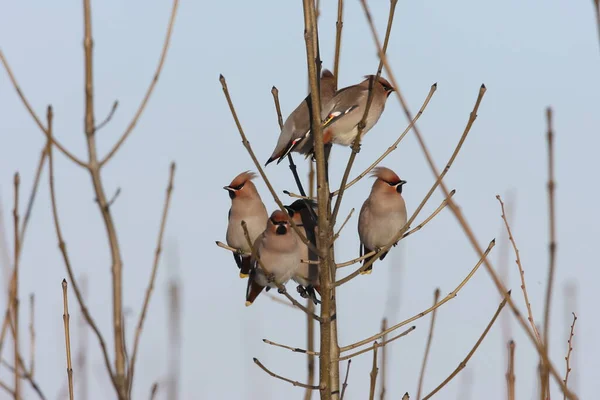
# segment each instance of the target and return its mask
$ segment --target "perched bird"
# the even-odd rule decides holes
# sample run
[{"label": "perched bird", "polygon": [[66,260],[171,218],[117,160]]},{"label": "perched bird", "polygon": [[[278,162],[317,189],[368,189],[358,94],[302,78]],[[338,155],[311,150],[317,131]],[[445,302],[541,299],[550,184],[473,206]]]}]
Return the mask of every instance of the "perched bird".
[{"label": "perched bird", "polygon": [[[302,251],[301,247],[302,243],[293,232],[285,212],[276,209],[271,215],[267,222],[266,230],[256,239],[253,246],[260,263],[253,257],[251,270],[246,293],[246,306],[251,305],[264,288],[275,288],[279,285],[284,285],[293,277],[300,265]],[[265,269],[260,266],[261,262]]]},{"label": "perched bird", "polygon": [[234,258],[239,269],[241,278],[246,278],[250,272],[251,260],[250,253],[251,249],[245,236],[241,223],[242,221],[246,222],[249,235],[252,242],[264,231],[267,224],[268,215],[267,211],[255,186],[252,181],[257,175],[252,172],[247,171],[241,173],[233,179],[229,185],[222,188],[227,190],[232,204],[228,216],[228,224],[226,236],[226,241],[228,245],[241,251],[249,255],[244,255],[237,253],[233,253]]},{"label": "perched bird", "polygon": [[[403,185],[408,182],[400,179],[391,169],[383,167],[376,167],[372,174],[376,179],[373,185],[369,196],[364,202],[360,212],[358,223],[358,229],[360,240],[360,255],[362,256],[373,251],[378,251],[390,242],[399,231],[407,223],[407,214],[405,202],[402,193]],[[372,264],[361,274],[371,274]],[[373,256],[363,259],[363,265],[369,261]],[[380,260],[384,259],[387,254],[387,251],[380,255]]]},{"label": "perched bird", "polygon": [[372,100],[362,133],[361,138],[377,123],[384,110],[385,104],[389,96],[395,89],[383,76],[375,80],[376,75],[366,75],[365,80],[358,84],[339,90],[331,100],[323,105],[321,118],[323,122],[323,140],[325,144],[333,143],[345,146],[351,146],[358,132],[358,126],[364,115],[371,84],[373,92]]},{"label": "perched bird", "polygon": [[[317,233],[316,218],[316,201],[300,199],[285,207],[293,221],[304,233],[309,242],[313,244],[316,249],[316,237]],[[317,264],[313,264],[301,263],[298,269],[291,279],[300,285],[296,288],[303,298],[311,298],[316,305],[318,301],[314,292],[316,290],[320,296],[319,275],[319,269]],[[301,260],[318,261],[318,256],[298,237],[302,251],[301,256]],[[296,231],[292,229],[294,235],[297,235]],[[309,207],[313,209],[312,213]]]},{"label": "perched bird", "polygon": [[[311,123],[310,118],[311,97],[310,93],[288,117],[285,121],[276,146],[272,154],[265,164],[265,166],[277,159],[277,164],[280,162],[292,151],[307,155],[311,153],[313,145],[313,140],[310,131]],[[320,82],[320,89],[321,107],[332,99],[336,91],[336,84],[334,76],[329,70],[323,69]]]}]

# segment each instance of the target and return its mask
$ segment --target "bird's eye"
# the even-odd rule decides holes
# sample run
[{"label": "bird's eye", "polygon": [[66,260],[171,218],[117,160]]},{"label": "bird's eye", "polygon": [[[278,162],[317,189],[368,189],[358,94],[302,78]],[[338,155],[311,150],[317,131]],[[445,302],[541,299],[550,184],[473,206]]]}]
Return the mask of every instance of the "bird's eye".
[{"label": "bird's eye", "polygon": [[232,188],[235,190],[240,190],[244,187],[244,183],[241,184]]}]

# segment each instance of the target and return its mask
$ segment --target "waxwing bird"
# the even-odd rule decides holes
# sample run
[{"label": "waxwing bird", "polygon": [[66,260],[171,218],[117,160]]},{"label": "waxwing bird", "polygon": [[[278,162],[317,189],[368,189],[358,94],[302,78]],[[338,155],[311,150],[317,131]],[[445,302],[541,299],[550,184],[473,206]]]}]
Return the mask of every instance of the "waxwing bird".
[{"label": "waxwing bird", "polygon": [[[377,251],[389,243],[407,222],[407,214],[405,202],[402,193],[402,188],[407,182],[399,178],[397,174],[390,169],[383,167],[376,167],[373,172],[372,176],[376,177],[369,196],[363,204],[359,215],[358,228],[360,240],[360,255],[362,256],[373,251]],[[372,264],[361,274],[371,274]],[[380,260],[384,259],[387,254],[387,251],[380,255]],[[363,265],[369,261],[373,256],[363,260]]]},{"label": "waxwing bird", "polygon": [[[278,165],[291,151],[309,155],[312,151],[313,145],[313,140],[310,134],[310,129],[311,123],[310,118],[311,96],[310,93],[295,110],[289,115],[284,124],[276,146],[272,154],[264,166],[276,160]],[[321,108],[332,99],[336,91],[336,84],[334,76],[329,70],[324,69],[321,76],[320,85]]]},{"label": "waxwing bird", "polygon": [[[300,242],[292,230],[286,213],[280,210],[275,210],[267,222],[266,228],[254,243],[254,248],[257,258],[261,261],[252,258],[252,267],[246,293],[246,306],[251,305],[264,288],[276,288],[280,285],[285,285],[292,277],[300,266],[301,250]],[[261,262],[265,269],[260,266]]]},{"label": "waxwing bird", "polygon": [[[311,200],[300,199],[285,207],[295,224],[302,230],[309,242],[313,244],[316,248],[317,245],[316,240],[317,231],[316,220],[316,202]],[[318,264],[313,264],[301,263],[298,269],[292,278],[298,285],[297,290],[303,298],[310,298],[316,304],[319,302],[316,297],[315,290],[320,296],[319,275]],[[304,244],[298,236],[301,248],[301,260],[318,261],[318,256]],[[293,235],[298,235],[293,229]],[[313,210],[312,214],[309,208],[310,206]]]},{"label": "waxwing bird", "polygon": [[252,172],[247,171],[241,173],[233,179],[229,185],[222,188],[227,190],[232,204],[228,216],[228,224],[226,236],[226,241],[228,245],[241,251],[247,254],[233,253],[234,258],[239,269],[241,278],[246,278],[250,272],[251,262],[251,249],[245,236],[241,223],[242,221],[246,222],[249,235],[252,242],[263,232],[267,224],[268,215],[267,211],[255,186],[252,181],[257,175]]},{"label": "waxwing bird", "polygon": [[358,126],[363,117],[365,110],[369,93],[369,87],[372,86],[373,93],[372,100],[362,133],[361,138],[377,123],[384,110],[385,104],[389,96],[395,89],[383,76],[375,80],[376,75],[366,75],[365,80],[358,84],[344,88],[338,91],[332,99],[322,107],[323,139],[325,144],[333,143],[345,146],[351,146],[358,132]]}]

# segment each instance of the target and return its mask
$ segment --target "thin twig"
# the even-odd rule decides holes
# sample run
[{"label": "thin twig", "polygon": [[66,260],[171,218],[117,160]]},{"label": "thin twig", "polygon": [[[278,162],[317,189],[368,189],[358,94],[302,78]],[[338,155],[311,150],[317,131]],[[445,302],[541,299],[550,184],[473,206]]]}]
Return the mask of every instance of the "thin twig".
[{"label": "thin twig", "polygon": [[[549,366],[552,376],[570,400],[575,400],[579,398],[565,386],[556,368],[550,361],[547,352],[544,351],[544,347],[537,342],[535,336],[528,326],[525,320],[511,298],[509,298],[508,303],[519,323],[535,346],[538,353]],[[390,80],[392,84],[396,89],[395,93],[401,104],[407,119],[412,119],[412,115],[398,85],[390,66],[381,50],[381,46],[373,23],[368,12],[368,6],[363,2],[362,4],[369,21],[370,28],[378,50],[380,58],[384,60],[384,64]],[[476,237],[457,204],[450,200],[449,205],[463,231],[479,257],[483,255],[483,250],[479,244]],[[415,126],[414,131],[420,147],[434,176],[439,176],[437,168],[418,128]],[[485,260],[484,264],[498,291],[502,295],[506,292],[506,288],[498,276],[489,260]],[[477,117],[476,110],[478,109],[478,105],[471,114],[466,130],[469,130]],[[440,186],[445,195],[448,196],[449,190],[443,182],[440,182]],[[482,96],[486,86],[482,85],[480,95]]]},{"label": "thin twig", "polygon": [[8,74],[13,86],[17,92],[21,100],[31,116],[34,120],[40,129],[46,136],[49,141],[54,145],[66,156],[79,166],[87,168],[89,165],[82,161],[65,148],[62,144],[50,135],[49,128],[44,127],[40,119],[35,112],[21,89],[2,51],[0,49],[0,60]]},{"label": "thin twig", "polygon": [[422,399],[426,400],[430,398],[441,389],[456,376],[459,372],[465,368],[468,362],[480,345],[496,320],[498,316],[506,304],[507,303],[507,299],[510,295],[510,290],[504,299],[499,306],[491,320],[482,334],[477,341],[474,346],[464,359],[455,370],[451,373],[449,377],[447,378],[430,393]]},{"label": "thin twig", "polygon": [[150,400],[154,400],[156,395],[158,391],[158,387],[159,387],[157,382],[156,382],[152,385],[150,395]]},{"label": "thin twig", "polygon": [[95,127],[95,131],[97,132],[98,131],[108,124],[114,115],[117,109],[119,104],[118,100],[115,100],[108,115],[107,116],[102,122]]},{"label": "thin twig", "polygon": [[41,151],[39,160],[34,180],[30,194],[25,214],[22,222],[20,231],[19,235],[20,245],[20,252],[22,252],[25,235],[26,231],[31,215],[37,192],[39,185],[41,174],[45,165],[47,154],[46,146],[41,150]]},{"label": "thin twig", "polygon": [[[411,327],[397,335],[389,339],[382,341],[377,347],[383,347],[392,342],[398,339],[407,335],[416,329],[416,326],[411,326]],[[371,346],[361,350],[347,355],[342,357],[340,357],[338,361],[348,360],[356,356],[363,354],[372,350]],[[340,350],[343,351],[343,349]]]},{"label": "thin twig", "polygon": [[[334,205],[331,220],[334,225],[336,221],[337,216],[346,187],[350,172],[355,159],[359,151],[363,133],[365,127],[368,114],[371,107],[374,95],[373,86],[379,79],[381,75],[383,67],[383,62],[380,60],[376,74],[369,85],[369,93],[367,99],[363,116],[358,125],[358,131],[352,145],[352,150],[347,163],[338,192],[338,196]],[[383,48],[383,52],[385,55],[387,49],[391,33],[395,11],[398,0],[390,0],[390,7],[386,31]]]},{"label": "thin twig", "polygon": [[293,386],[302,387],[308,389],[316,390],[320,390],[322,389],[318,386],[314,386],[301,383],[297,381],[292,380],[276,374],[272,372],[263,365],[257,358],[253,358],[254,363],[257,365],[264,371],[271,376],[289,383],[293,385]]},{"label": "thin twig", "polygon": [[515,400],[515,344],[514,340],[510,340],[508,344],[509,355],[509,359],[508,368],[506,375],[507,383],[507,394],[508,400]]},{"label": "thin twig", "polygon": [[[416,227],[410,231],[406,232],[402,235],[401,240],[407,237],[420,230],[438,214],[445,208],[448,202],[448,198],[446,198],[435,211]],[[337,264],[336,265],[337,268],[341,268],[352,265],[379,253],[375,250],[349,261]],[[449,199],[455,194],[455,190],[452,190],[449,195]],[[405,228],[408,229],[408,226]]]},{"label": "thin twig", "polygon": [[337,16],[336,27],[336,38],[334,56],[334,71],[335,87],[338,88],[339,72],[339,67],[341,48],[341,44],[343,24],[343,12],[344,0],[338,0]]},{"label": "thin twig", "polygon": [[14,390],[11,389],[7,384],[2,381],[0,381],[0,387],[6,391],[11,397],[16,397]]},{"label": "thin twig", "polygon": [[[568,342],[568,347],[567,356],[565,357],[566,365],[566,369],[564,383],[568,388],[568,381],[569,375],[571,371],[570,361],[570,357],[573,349],[573,342],[574,330],[577,318],[576,314],[573,311],[573,321],[571,326],[570,331]],[[564,399],[566,400],[566,395],[564,395]]]},{"label": "thin twig", "polygon": [[294,309],[296,309],[293,304],[289,302],[284,300],[281,298],[269,293],[264,294],[269,298],[275,302],[276,302],[291,308]]},{"label": "thin twig", "polygon": [[346,373],[345,378],[343,383],[342,388],[340,399],[341,400],[345,399],[344,398],[345,392],[348,385],[348,379],[351,362],[353,360],[349,359],[347,365]]},{"label": "thin twig", "polygon": [[246,256],[251,254],[238,249],[234,248],[223,243],[219,241],[217,241],[215,242],[217,246],[235,253]]},{"label": "thin twig", "polygon": [[336,241],[339,237],[341,232],[353,214],[355,210],[355,208],[352,208],[348,215],[340,227],[338,231],[334,236],[332,240],[332,243]]},{"label": "thin twig", "polygon": [[[384,159],[392,152],[397,148],[399,144],[406,135],[413,127],[419,118],[420,118],[430,101],[437,88],[437,83],[434,83],[431,87],[429,92],[419,111],[415,116],[410,122],[406,128],[392,145],[375,161],[361,173],[351,181],[346,184],[344,190],[346,190],[355,184],[363,178]],[[339,188],[330,195],[335,196],[339,194]]]},{"label": "thin twig", "polygon": [[67,368],[67,372],[69,388],[69,399],[74,400],[73,376],[73,372],[71,358],[70,330],[70,316],[68,308],[67,282],[64,278],[62,282],[63,302],[63,319],[65,335],[66,355]]},{"label": "thin twig", "polygon": [[149,281],[146,291],[142,308],[136,330],[131,361],[127,377],[127,386],[130,397],[132,388],[139,343],[149,304],[153,290],[161,254],[164,234],[166,228],[166,224],[171,201],[176,165],[173,161],[170,166],[170,172],[161,219],[159,232],[156,245],[153,264]]},{"label": "thin twig", "polygon": [[11,294],[9,298],[12,312],[11,323],[13,338],[14,350],[13,348],[15,369],[14,380],[14,396],[16,400],[21,398],[21,388],[20,379],[18,375],[19,367],[20,343],[19,332],[19,279],[20,257],[19,222],[19,211],[20,177],[18,171],[14,176],[14,206],[13,210],[14,254],[13,258],[14,262],[13,273],[13,278],[11,284]]},{"label": "thin twig", "polygon": [[[382,347],[381,362],[381,377],[380,382],[381,380],[380,391],[380,400],[384,400],[386,392],[386,383],[387,361],[387,347]],[[383,318],[381,325],[381,330],[384,331],[388,328],[387,318]],[[387,335],[383,335],[382,341],[384,344],[387,340]]]},{"label": "thin twig", "polygon": [[373,358],[372,369],[370,373],[370,391],[369,400],[374,400],[375,391],[376,385],[376,381],[378,373],[377,360],[377,353],[378,343],[375,341],[372,348],[373,352]]},{"label": "thin twig", "polygon": [[[422,389],[428,356],[430,351],[433,335],[435,324],[436,310],[434,310],[432,314],[431,320],[426,347],[421,368],[418,384],[417,396],[417,400],[420,400],[421,398]],[[434,305],[437,303],[440,295],[440,289],[436,288],[434,295]]]},{"label": "thin twig", "polygon": [[[52,148],[48,143],[49,182],[51,205],[55,228],[58,241],[58,246],[61,252],[66,269],[78,302],[85,319],[94,332],[99,342],[108,374],[116,390],[118,390],[118,388],[110,362],[105,341],[98,327],[85,304],[82,294],[75,279],[72,266],[68,254],[66,244],[63,237],[59,219],[54,183],[54,168]],[[53,115],[51,106],[49,106],[47,114],[48,124],[48,130],[52,138],[52,121]]]},{"label": "thin twig", "polygon": [[32,292],[30,295],[30,322],[29,326],[30,338],[30,358],[29,373],[32,377],[34,376],[35,366],[35,330],[34,325],[35,315],[34,310],[35,312],[35,296]]},{"label": "thin twig", "polygon": [[314,356],[319,356],[319,352],[312,351],[310,350],[306,350],[285,345],[274,342],[267,339],[263,339],[263,342],[270,345],[286,349],[293,351],[291,352],[301,353]]},{"label": "thin twig", "polygon": [[150,98],[161,73],[168,51],[178,7],[179,0],[173,0],[173,4],[167,30],[160,57],[159,62],[150,84],[138,109],[130,123],[121,137],[106,156],[99,162],[100,168],[104,165],[112,158],[134,129],[146,106]]},{"label": "thin twig", "polygon": [[[546,111],[547,121],[548,176],[547,189],[548,193],[549,215],[548,213],[549,225],[549,259],[548,278],[545,301],[544,312],[543,338],[546,353],[549,353],[549,335],[550,313],[556,263],[556,226],[555,203],[555,184],[554,161],[554,135],[552,123],[552,109],[548,107]],[[543,374],[544,392],[546,392],[546,398],[549,397],[549,372],[544,363],[542,370]]]},{"label": "thin twig", "polygon": [[519,269],[521,281],[521,287],[526,305],[528,313],[528,319],[532,329],[535,334],[538,343],[542,344],[542,341],[534,320],[531,305],[529,299],[526,285],[524,275],[524,270],[521,263],[520,254],[511,230],[510,226],[506,217],[504,204],[500,196],[498,194],[496,197],[500,204],[502,212],[502,218],[504,222],[509,238],[514,250],[516,258],[516,263]]},{"label": "thin twig", "polygon": [[420,318],[428,314],[447,302],[456,297],[459,292],[474,275],[477,271],[479,267],[484,261],[489,253],[495,245],[495,239],[490,242],[488,247],[483,254],[475,266],[457,287],[438,303],[424,311],[419,313],[414,316],[391,327],[384,331],[350,345],[344,346],[340,348],[341,353],[363,345],[382,337],[387,334]]},{"label": "thin twig", "polygon": [[[309,315],[306,316],[307,330],[307,348],[308,352],[313,352],[315,347],[315,320]],[[307,353],[307,385],[314,385],[315,377],[315,356]],[[312,197],[315,193],[314,180],[315,176],[314,171],[314,166],[311,160],[308,160],[309,167],[308,180],[308,194]],[[310,298],[306,300],[307,308],[311,313],[315,313],[315,305]],[[311,400],[312,398],[313,391],[309,389],[305,390],[304,400]]]},{"label": "thin twig", "polygon": [[597,26],[599,41],[600,43],[600,0],[592,0],[594,5],[595,13],[595,15]]}]

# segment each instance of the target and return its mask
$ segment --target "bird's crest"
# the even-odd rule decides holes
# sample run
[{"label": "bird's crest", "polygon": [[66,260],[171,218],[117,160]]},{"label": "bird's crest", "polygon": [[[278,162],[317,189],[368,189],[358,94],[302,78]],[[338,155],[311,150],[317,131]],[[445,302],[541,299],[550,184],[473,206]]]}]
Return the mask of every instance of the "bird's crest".
[{"label": "bird's crest", "polygon": [[372,176],[377,178],[389,184],[396,184],[400,182],[400,179],[396,173],[390,169],[385,167],[375,167],[371,175]]},{"label": "bird's crest", "polygon": [[324,69],[322,70],[321,79],[326,78],[332,78],[334,77],[333,73],[329,70],[328,69]]},{"label": "bird's crest", "polygon": [[[378,81],[383,87],[387,92],[395,91],[395,89],[390,82],[386,79],[380,76],[378,79]],[[365,75],[364,77],[368,80],[374,79],[376,75]]]},{"label": "bird's crest", "polygon": [[280,210],[277,210],[273,212],[270,219],[275,224],[285,222],[289,221],[288,220],[288,215],[284,212]]},{"label": "bird's crest", "polygon": [[253,179],[257,176],[254,172],[248,171],[246,171],[241,173],[232,180],[229,186],[229,187],[234,188],[241,186],[242,186],[247,182]]}]

